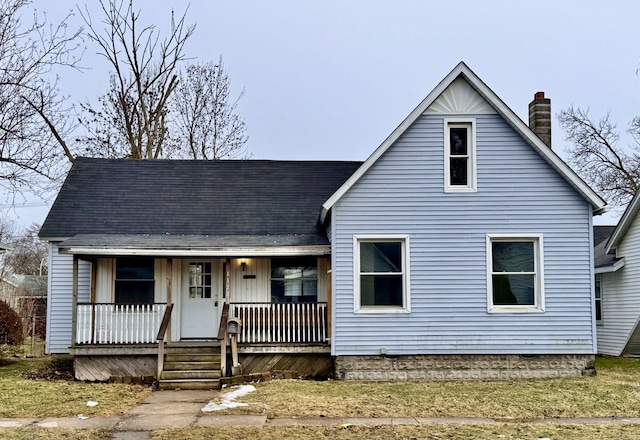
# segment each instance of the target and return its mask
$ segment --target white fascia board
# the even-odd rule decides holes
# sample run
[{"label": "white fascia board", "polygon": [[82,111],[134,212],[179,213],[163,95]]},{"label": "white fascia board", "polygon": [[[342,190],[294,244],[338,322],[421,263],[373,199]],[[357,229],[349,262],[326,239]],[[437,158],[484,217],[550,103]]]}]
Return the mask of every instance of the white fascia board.
[{"label": "white fascia board", "polygon": [[610,253],[613,249],[617,247],[631,225],[640,209],[640,191],[634,197],[627,207],[611,236],[607,244],[606,253]]},{"label": "white fascia board", "polygon": [[440,95],[461,74],[468,82],[506,121],[553,167],[594,207],[594,214],[602,214],[606,209],[606,202],[594,191],[550,148],[540,140],[526,124],[463,62],[460,62],[427,96],[401,123],[369,157],[361,166],[322,206],[320,217],[321,225],[325,220],[328,212],[342,196],[346,193],[375,162],[417,119]]},{"label": "white fascia board", "polygon": [[597,274],[606,273],[610,273],[618,271],[620,269],[625,266],[625,262],[624,258],[622,258],[610,266],[598,267],[600,268],[595,268],[594,273]]},{"label": "white fascia board", "polygon": [[192,249],[156,249],[134,248],[108,248],[86,247],[75,247],[61,248],[59,253],[78,255],[107,256],[143,256],[166,257],[237,257],[241,256],[252,257],[287,256],[312,255],[330,255],[330,246],[325,246],[276,247],[232,248]]}]

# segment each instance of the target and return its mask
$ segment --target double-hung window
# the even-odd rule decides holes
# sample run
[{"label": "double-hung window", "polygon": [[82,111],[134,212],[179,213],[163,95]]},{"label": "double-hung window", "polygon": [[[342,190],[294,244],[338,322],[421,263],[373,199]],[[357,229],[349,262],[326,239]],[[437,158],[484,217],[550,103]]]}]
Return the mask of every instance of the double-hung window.
[{"label": "double-hung window", "polygon": [[488,312],[544,312],[543,246],[542,235],[513,236],[509,235],[487,235],[487,254]]},{"label": "double-hung window", "polygon": [[137,303],[153,303],[154,299],[154,258],[126,258],[117,258],[116,263],[115,292],[115,303]]},{"label": "double-hung window", "polygon": [[313,303],[317,302],[318,290],[318,274],[317,259],[314,257],[300,257],[298,258],[273,258],[271,261],[271,300],[275,303]]},{"label": "double-hung window", "polygon": [[476,191],[477,182],[476,171],[476,150],[475,146],[476,142],[475,120],[471,119],[457,119],[445,118],[444,123],[444,131],[445,149],[444,153],[445,161],[444,168],[445,174],[444,178],[445,182],[444,186],[445,192],[468,192]]},{"label": "double-hung window", "polygon": [[358,312],[408,312],[410,308],[409,300],[408,247],[408,236],[400,237],[354,237],[354,246],[355,250],[354,261],[354,274],[356,290],[354,309]]}]

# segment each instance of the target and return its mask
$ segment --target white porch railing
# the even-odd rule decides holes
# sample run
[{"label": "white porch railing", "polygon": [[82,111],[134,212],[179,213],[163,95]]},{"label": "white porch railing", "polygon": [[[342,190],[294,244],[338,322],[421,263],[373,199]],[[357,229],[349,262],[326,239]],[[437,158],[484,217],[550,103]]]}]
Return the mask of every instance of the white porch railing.
[{"label": "white porch railing", "polygon": [[240,332],[238,336],[238,342],[243,343],[323,343],[327,341],[327,303],[230,303],[230,309],[229,316],[239,318],[241,322]]},{"label": "white porch railing", "polygon": [[164,303],[144,304],[83,303],[79,303],[77,307],[76,344],[126,344],[157,343],[156,339],[167,305]]}]

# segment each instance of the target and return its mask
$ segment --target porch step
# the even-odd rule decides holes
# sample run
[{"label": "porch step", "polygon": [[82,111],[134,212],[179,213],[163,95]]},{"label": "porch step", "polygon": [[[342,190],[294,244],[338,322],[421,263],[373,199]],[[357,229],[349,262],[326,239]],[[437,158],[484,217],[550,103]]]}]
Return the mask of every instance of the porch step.
[{"label": "porch step", "polygon": [[218,370],[185,370],[163,371],[161,375],[161,380],[193,379],[219,379],[221,376],[221,372],[218,366]]},{"label": "porch step", "polygon": [[165,362],[173,363],[174,362],[178,363],[193,362],[206,362],[217,363],[219,366],[221,358],[219,353],[217,354],[170,354],[166,353],[165,356]]},{"label": "porch step", "polygon": [[204,343],[200,345],[191,342],[186,345],[173,345],[165,347],[165,360],[163,370],[158,381],[161,389],[220,389],[221,357],[219,344]]},{"label": "porch step", "polygon": [[172,371],[177,370],[205,370],[220,369],[220,359],[219,358],[217,362],[211,362],[207,361],[203,362],[197,361],[166,361],[164,365],[164,370]]},{"label": "porch step", "polygon": [[213,380],[201,380],[179,379],[174,379],[170,380],[160,380],[160,388],[164,390],[173,390],[178,389],[187,390],[210,389],[220,389],[221,387],[219,379]]}]

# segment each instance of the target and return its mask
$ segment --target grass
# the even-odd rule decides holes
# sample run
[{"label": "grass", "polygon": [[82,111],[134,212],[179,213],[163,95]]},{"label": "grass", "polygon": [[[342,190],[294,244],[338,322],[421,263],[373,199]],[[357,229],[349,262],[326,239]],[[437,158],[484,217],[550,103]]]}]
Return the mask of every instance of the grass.
[{"label": "grass", "polygon": [[207,440],[211,439],[224,440],[251,440],[255,439],[270,440],[291,439],[296,440],[311,439],[344,440],[367,439],[375,440],[380,439],[469,440],[534,440],[545,439],[582,440],[587,439],[596,440],[624,439],[629,440],[640,439],[640,430],[637,425],[592,425],[588,426],[578,425],[544,425],[508,423],[487,425],[466,425],[462,426],[448,425],[371,426],[321,427],[284,427],[270,426],[262,428],[251,427],[235,428],[218,427],[214,428],[190,428],[153,431],[151,438],[155,440]]},{"label": "grass", "polygon": [[[123,384],[85,383],[81,382],[62,380],[55,381],[24,379],[19,374],[49,368],[51,362],[46,358],[12,358],[4,360],[0,359],[0,378],[0,417],[63,417],[81,414],[89,416],[107,416],[118,415],[129,410],[142,401],[151,393],[151,389],[147,387]],[[87,401],[97,401],[99,406],[91,407],[86,406]]]},{"label": "grass", "polygon": [[4,440],[31,440],[35,439],[42,440],[56,440],[60,439],[69,440],[109,440],[113,437],[113,432],[107,430],[85,429],[80,430],[25,427],[27,428],[4,428],[0,429],[0,437]]},{"label": "grass", "polygon": [[[254,439],[334,439],[338,440],[373,439],[460,440],[464,439],[537,440],[542,438],[574,440],[581,439],[603,440],[613,438],[640,439],[640,425],[551,425],[531,422],[544,417],[640,417],[640,359],[598,358],[595,364],[599,374],[594,377],[529,381],[376,383],[333,381],[272,381],[257,384],[257,391],[240,398],[251,406],[228,411],[232,413],[265,414],[269,417],[319,416],[332,417],[483,417],[503,419],[505,423],[469,425],[427,425],[294,427],[290,426],[191,428],[158,430],[151,434],[155,440]],[[28,380],[20,377],[21,373],[45,368],[49,365],[46,359],[13,358],[7,365],[0,366],[0,417],[29,417],[74,416],[80,413],[91,416],[118,415],[143,400],[152,391],[139,386],[119,384],[95,384],[67,381]],[[27,428],[1,428],[0,438],[14,440],[41,439],[108,440],[113,433],[102,430],[75,430]],[[99,401],[99,406],[92,408],[85,406],[88,400]]]},{"label": "grass", "polygon": [[640,417],[640,359],[597,358],[598,376],[592,377],[538,380],[467,382],[429,382],[379,383],[344,381],[328,381],[322,382],[287,380],[257,383],[257,391],[242,398],[249,406],[228,411],[232,413],[266,414],[269,418],[298,416],[327,417],[485,417],[509,420],[529,421],[541,418],[594,417]]}]

